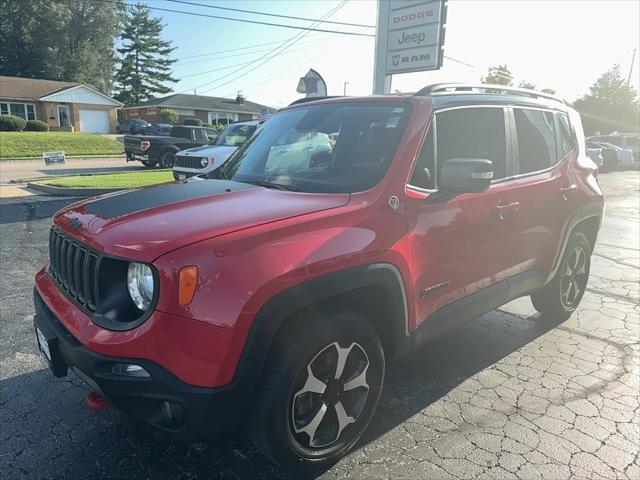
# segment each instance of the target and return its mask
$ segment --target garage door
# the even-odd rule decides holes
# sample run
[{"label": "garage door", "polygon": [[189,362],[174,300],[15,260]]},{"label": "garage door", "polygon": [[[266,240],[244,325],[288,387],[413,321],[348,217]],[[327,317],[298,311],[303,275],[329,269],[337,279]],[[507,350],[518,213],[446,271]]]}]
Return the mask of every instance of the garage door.
[{"label": "garage door", "polygon": [[109,133],[109,116],[108,111],[96,110],[79,110],[80,124],[80,132],[105,133]]}]

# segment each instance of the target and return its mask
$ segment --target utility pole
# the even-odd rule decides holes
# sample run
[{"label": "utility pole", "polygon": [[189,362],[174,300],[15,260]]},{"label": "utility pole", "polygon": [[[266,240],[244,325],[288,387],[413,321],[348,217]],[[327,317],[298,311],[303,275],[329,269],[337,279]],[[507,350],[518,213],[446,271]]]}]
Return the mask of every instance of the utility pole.
[{"label": "utility pole", "polygon": [[349,85],[349,82],[344,82],[343,89],[343,96],[346,96],[347,94],[347,85]]},{"label": "utility pole", "polygon": [[632,74],[635,60],[635,57],[637,49],[634,48],[632,58],[632,60],[628,77],[627,83],[627,87],[629,87]]}]

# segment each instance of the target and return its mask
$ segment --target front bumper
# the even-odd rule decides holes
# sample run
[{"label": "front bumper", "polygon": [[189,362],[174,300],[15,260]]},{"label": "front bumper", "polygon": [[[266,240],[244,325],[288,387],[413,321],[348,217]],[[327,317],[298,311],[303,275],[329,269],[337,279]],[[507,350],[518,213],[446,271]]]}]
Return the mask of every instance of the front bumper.
[{"label": "front bumper", "polygon": [[[217,435],[241,431],[250,394],[242,392],[242,388],[234,384],[222,387],[209,388],[190,385],[180,380],[165,368],[151,360],[104,355],[91,350],[80,343],[58,320],[42,299],[38,291],[34,289],[35,326],[41,330],[52,348],[54,376],[65,376],[68,369],[73,371],[93,389],[99,392],[114,405],[128,414],[169,432],[178,439],[189,441],[198,441]],[[122,363],[140,365],[151,375],[147,378],[128,377],[112,373],[113,365]]]}]

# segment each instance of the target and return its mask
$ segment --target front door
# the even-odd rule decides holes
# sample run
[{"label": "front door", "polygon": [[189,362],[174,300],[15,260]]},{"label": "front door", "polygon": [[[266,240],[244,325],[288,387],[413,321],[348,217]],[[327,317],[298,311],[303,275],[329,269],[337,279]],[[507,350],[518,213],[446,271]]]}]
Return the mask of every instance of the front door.
[{"label": "front door", "polygon": [[70,122],[69,107],[65,105],[58,105],[58,112],[59,126],[62,127],[68,127],[70,126]]},{"label": "front door", "polygon": [[[511,276],[518,262],[517,249],[517,219],[519,206],[516,187],[511,179],[513,168],[508,139],[508,118],[503,107],[470,107],[453,109],[437,112],[426,141],[417,161],[408,187],[407,216],[411,233],[411,247],[414,269],[415,317],[418,324],[443,307]],[[492,160],[494,167],[494,181],[486,192],[463,194],[447,200],[437,194],[438,165],[455,158],[475,158]]]}]

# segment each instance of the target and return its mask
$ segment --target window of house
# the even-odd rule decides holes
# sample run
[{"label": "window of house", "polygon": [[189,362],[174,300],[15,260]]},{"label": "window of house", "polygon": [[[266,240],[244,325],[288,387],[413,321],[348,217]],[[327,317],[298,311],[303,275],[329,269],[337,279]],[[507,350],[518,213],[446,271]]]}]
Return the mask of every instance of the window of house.
[{"label": "window of house", "polygon": [[430,127],[426,138],[419,152],[409,183],[410,185],[421,188],[430,190],[435,188],[435,169],[433,135],[433,129]]},{"label": "window of house", "polygon": [[486,108],[468,108],[458,109],[441,112],[436,114],[437,149],[436,168],[438,172],[441,165],[448,160],[459,158],[486,159],[492,161],[494,173],[493,178],[495,180],[507,177],[506,131],[505,133],[504,108]]},{"label": "window of house", "polygon": [[33,104],[13,103],[0,103],[0,114],[9,114],[13,115],[18,116],[26,120],[36,120],[35,108]]},{"label": "window of house", "polygon": [[518,147],[519,173],[524,174],[546,169],[557,163],[556,142],[554,124],[554,116],[552,112],[528,109],[514,109]]},{"label": "window of house", "polygon": [[569,119],[567,114],[561,113],[557,115],[558,121],[558,134],[560,155],[559,156],[561,160],[563,159],[577,147],[571,129]]}]

